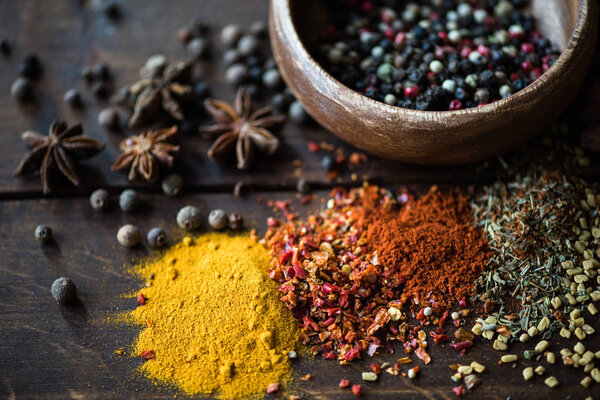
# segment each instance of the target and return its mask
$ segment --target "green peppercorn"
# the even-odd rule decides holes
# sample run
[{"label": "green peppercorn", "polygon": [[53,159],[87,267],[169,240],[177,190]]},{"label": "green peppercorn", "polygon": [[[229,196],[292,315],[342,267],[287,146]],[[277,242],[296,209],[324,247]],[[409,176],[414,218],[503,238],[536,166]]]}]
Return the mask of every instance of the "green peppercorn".
[{"label": "green peppercorn", "polygon": [[35,233],[35,238],[42,243],[48,243],[52,241],[53,239],[53,233],[51,229],[51,228],[44,224],[43,224],[36,226]]},{"label": "green peppercorn", "polygon": [[193,230],[199,228],[202,224],[202,217],[199,209],[193,206],[189,205],[182,208],[178,211],[176,219],[179,226],[180,227],[187,230]]},{"label": "green peppercorn", "polygon": [[166,243],[166,238],[167,240],[166,234],[163,230],[157,227],[155,227],[148,232],[147,237],[148,242],[152,248],[158,248],[163,247]]},{"label": "green peppercorn", "polygon": [[232,230],[236,230],[240,229],[243,225],[243,217],[238,213],[234,212],[229,215],[229,226]]},{"label": "green peppercorn", "polygon": [[179,175],[173,174],[166,177],[162,182],[161,186],[164,193],[168,196],[174,196],[178,195],[181,191],[183,184],[182,178]]},{"label": "green peppercorn", "polygon": [[104,189],[97,189],[91,194],[90,199],[90,204],[94,210],[101,211],[107,209],[110,203],[110,196],[108,192]]},{"label": "green peppercorn", "polygon": [[131,247],[135,246],[139,243],[140,239],[140,231],[136,226],[129,224],[126,225],[122,226],[119,230],[117,234],[117,239],[120,244],[125,247]]},{"label": "green peppercorn", "polygon": [[216,209],[211,211],[208,218],[208,222],[211,227],[216,230],[220,230],[225,228],[229,222],[227,213],[221,209]]},{"label": "green peppercorn", "polygon": [[140,201],[138,195],[136,191],[132,189],[125,189],[121,194],[119,200],[119,205],[122,211],[127,212],[131,212],[135,210],[138,206]]},{"label": "green peppercorn", "polygon": [[61,277],[54,281],[51,287],[51,293],[54,299],[60,304],[67,304],[72,302],[76,299],[77,295],[77,290],[76,286],[73,281],[69,278],[65,277]]}]

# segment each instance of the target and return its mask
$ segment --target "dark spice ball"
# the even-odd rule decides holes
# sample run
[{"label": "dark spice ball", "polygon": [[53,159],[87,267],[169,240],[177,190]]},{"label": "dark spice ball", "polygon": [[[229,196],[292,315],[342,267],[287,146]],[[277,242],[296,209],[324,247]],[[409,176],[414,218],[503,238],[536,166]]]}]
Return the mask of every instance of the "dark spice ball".
[{"label": "dark spice ball", "polygon": [[92,68],[92,73],[95,79],[103,81],[109,80],[111,76],[110,70],[107,64],[100,62],[102,63],[98,63]]},{"label": "dark spice ball", "polygon": [[308,121],[309,117],[301,103],[298,101],[294,101],[290,104],[289,111],[289,116],[291,120],[297,123],[303,123]]},{"label": "dark spice ball", "polygon": [[158,248],[162,247],[166,244],[167,240],[166,233],[161,229],[157,227],[155,227],[148,232],[147,237],[148,242],[150,246],[154,248]]},{"label": "dark spice ball", "polygon": [[168,196],[174,196],[178,195],[181,191],[183,186],[183,181],[180,175],[175,174],[171,174],[163,179],[162,184],[161,182],[161,187],[164,193]]},{"label": "dark spice ball", "polygon": [[176,217],[177,223],[181,229],[185,229],[189,231],[197,229],[201,227],[202,223],[202,216],[199,209],[193,206],[189,205],[184,207],[179,210]]},{"label": "dark spice ball", "polygon": [[297,182],[296,187],[297,192],[301,194],[305,194],[309,193],[310,189],[310,187],[307,181],[303,179],[299,179]]},{"label": "dark spice ball", "polygon": [[239,213],[235,212],[234,212],[229,215],[229,228],[233,230],[237,230],[243,227],[243,218]]},{"label": "dark spice ball", "polygon": [[117,235],[117,239],[120,244],[125,247],[133,247],[137,245],[140,241],[140,231],[136,226],[129,224],[123,226],[118,230]]},{"label": "dark spice ball", "polygon": [[333,171],[336,167],[336,163],[333,157],[329,156],[330,155],[326,155],[322,157],[321,162],[322,167],[327,171]]},{"label": "dark spice ball", "polygon": [[0,39],[0,53],[5,56],[9,56],[10,55],[12,51],[12,47],[10,43],[6,39],[2,39],[1,41]]},{"label": "dark spice ball", "polygon": [[76,89],[71,89],[66,92],[65,93],[63,99],[65,103],[74,108],[82,108],[83,106],[83,102],[80,94],[78,90]]},{"label": "dark spice ball", "polygon": [[51,242],[53,239],[53,233],[51,228],[44,224],[43,224],[36,226],[35,233],[35,238],[42,243],[46,244],[47,243]]},{"label": "dark spice ball", "polygon": [[138,195],[136,191],[132,189],[125,189],[121,194],[119,198],[119,206],[123,212],[131,212],[135,210],[139,206],[140,200]]},{"label": "dark spice ball", "polygon": [[34,54],[27,55],[19,66],[19,75],[26,78],[30,79],[35,80],[41,77],[43,69],[38,57]]},{"label": "dark spice ball", "polygon": [[102,211],[107,209],[110,204],[110,194],[104,189],[96,189],[90,196],[90,203],[93,209],[98,211]]},{"label": "dark spice ball", "polygon": [[97,121],[99,125],[107,129],[112,130],[120,130],[120,116],[117,110],[111,108],[107,108],[102,110],[98,115]]},{"label": "dark spice ball", "polygon": [[34,96],[33,95],[33,87],[28,78],[20,77],[15,80],[11,86],[11,95],[16,101],[21,102],[27,102],[33,100]]},{"label": "dark spice ball", "polygon": [[94,72],[93,74],[92,68],[88,67],[85,67],[81,70],[80,75],[81,79],[82,79],[88,84],[92,83],[95,79]]},{"label": "dark spice ball", "polygon": [[56,302],[62,305],[68,304],[74,301],[77,297],[77,289],[75,284],[70,278],[66,277],[61,277],[54,281],[51,287],[51,293]]},{"label": "dark spice ball", "polygon": [[216,230],[221,230],[225,228],[229,223],[229,219],[227,214],[224,210],[220,209],[213,209],[209,214],[208,218],[208,222],[211,227]]},{"label": "dark spice ball", "polygon": [[105,82],[101,81],[96,81],[92,86],[91,90],[94,96],[100,99],[104,99],[108,97],[111,93],[111,90],[109,85]]},{"label": "dark spice ball", "polygon": [[187,43],[186,48],[188,55],[192,58],[200,59],[207,56],[209,52],[209,44],[207,39],[203,38],[194,38]]},{"label": "dark spice ball", "polygon": [[108,1],[104,6],[103,10],[107,17],[114,20],[121,19],[122,15],[121,9],[119,5],[116,1]]}]

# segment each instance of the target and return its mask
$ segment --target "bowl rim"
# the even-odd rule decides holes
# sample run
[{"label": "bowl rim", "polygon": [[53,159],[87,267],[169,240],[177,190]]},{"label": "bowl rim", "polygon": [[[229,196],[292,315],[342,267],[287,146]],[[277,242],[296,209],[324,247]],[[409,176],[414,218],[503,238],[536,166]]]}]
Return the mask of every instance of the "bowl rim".
[{"label": "bowl rim", "polygon": [[299,36],[291,11],[290,2],[298,0],[271,0],[271,8],[281,6],[286,18],[285,22],[292,28],[289,32],[293,34],[292,40],[298,44],[302,57],[321,73],[323,77],[335,85],[342,88],[352,96],[382,111],[396,115],[401,112],[404,116],[411,116],[417,118],[432,117],[436,119],[455,116],[480,116],[486,112],[501,109],[519,106],[529,96],[538,91],[550,81],[560,78],[560,74],[565,70],[569,60],[573,57],[578,47],[582,46],[582,39],[574,34],[582,30],[591,12],[592,2],[597,0],[578,0],[577,18],[569,39],[557,60],[549,69],[541,74],[538,78],[523,89],[505,98],[484,105],[457,110],[431,111],[423,111],[394,106],[371,98],[345,85],[334,77],[312,56]]}]

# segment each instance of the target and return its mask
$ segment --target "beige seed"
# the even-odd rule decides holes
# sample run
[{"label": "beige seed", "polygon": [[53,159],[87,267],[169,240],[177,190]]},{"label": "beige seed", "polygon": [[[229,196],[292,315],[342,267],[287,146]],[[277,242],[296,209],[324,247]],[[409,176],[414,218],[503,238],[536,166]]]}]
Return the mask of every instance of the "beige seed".
[{"label": "beige seed", "polygon": [[523,370],[523,376],[525,381],[528,381],[533,378],[534,374],[533,368],[532,367],[528,367]]},{"label": "beige seed", "polygon": [[595,366],[595,364],[591,362],[590,362],[584,366],[584,373],[589,373]]},{"label": "beige seed", "polygon": [[549,377],[544,381],[547,386],[551,388],[554,388],[559,385],[559,383],[557,379],[553,376]]},{"label": "beige seed", "polygon": [[559,309],[562,305],[562,301],[561,301],[560,297],[556,296],[551,300],[551,304],[555,310]]},{"label": "beige seed", "polygon": [[594,194],[590,193],[588,195],[587,193],[586,200],[587,202],[590,207],[593,208],[596,206],[596,203]]},{"label": "beige seed", "polygon": [[483,365],[475,361],[474,360],[471,364],[471,366],[475,372],[479,373],[483,373],[485,371],[486,367]]},{"label": "beige seed", "polygon": [[524,333],[520,335],[519,340],[519,341],[523,343],[528,341],[530,337],[529,336],[527,333]]},{"label": "beige seed", "polygon": [[549,345],[548,341],[544,340],[543,340],[538,343],[537,343],[535,347],[535,351],[540,352],[542,352],[547,349]]},{"label": "beige seed", "polygon": [[574,296],[570,293],[569,293],[565,295],[565,297],[569,303],[570,305],[574,305],[578,303],[577,302]]},{"label": "beige seed", "polygon": [[600,359],[600,351],[598,351],[595,353],[595,357],[598,359]]},{"label": "beige seed", "polygon": [[574,332],[576,336],[579,340],[584,340],[586,337],[586,333],[580,328],[582,327],[577,327]]},{"label": "beige seed", "polygon": [[586,334],[587,335],[592,335],[595,331],[595,329],[589,325],[587,324],[583,324],[581,328]]},{"label": "beige seed", "polygon": [[540,332],[542,332],[547,329],[548,329],[550,325],[550,321],[548,317],[543,317],[540,321],[537,326],[537,330]]},{"label": "beige seed", "polygon": [[482,335],[482,324],[478,323],[476,324],[475,324],[471,330],[475,335],[480,336]]},{"label": "beige seed", "polygon": [[582,355],[586,351],[585,347],[586,346],[582,344],[584,343],[578,342],[574,347],[574,351],[579,354]]},{"label": "beige seed", "polygon": [[555,353],[551,352],[548,352],[546,355],[546,359],[549,364],[555,364],[556,360],[556,357]]},{"label": "beige seed", "polygon": [[600,238],[600,228],[593,227],[591,231],[593,237],[597,239]]},{"label": "beige seed", "polygon": [[495,340],[493,344],[493,348],[498,351],[506,351],[508,347],[505,343],[498,340]]},{"label": "beige seed", "polygon": [[573,354],[570,349],[564,348],[562,349],[561,349],[560,353],[562,357],[571,357]]},{"label": "beige seed", "polygon": [[590,386],[592,382],[592,378],[589,376],[587,376],[581,380],[580,383],[582,386],[586,387],[586,388]]},{"label": "beige seed", "polygon": [[519,356],[512,354],[508,354],[510,355],[505,355],[501,357],[501,362],[504,363],[512,363],[517,361],[518,357]]},{"label": "beige seed", "polygon": [[591,370],[590,375],[597,383],[600,383],[600,369],[596,368],[595,368]]},{"label": "beige seed", "polygon": [[580,317],[580,311],[577,309],[575,309],[570,312],[569,317],[573,320],[574,320]]},{"label": "beige seed", "polygon": [[536,366],[535,371],[537,375],[541,375],[545,373],[545,368],[541,365],[537,367]]},{"label": "beige seed", "polygon": [[483,337],[488,340],[492,340],[495,332],[491,330],[487,330],[489,331],[484,331],[482,334]]},{"label": "beige seed", "polygon": [[464,375],[468,375],[472,374],[473,370],[473,369],[471,366],[463,365],[459,367],[457,371],[462,374]]},{"label": "beige seed", "polygon": [[574,264],[573,261],[569,260],[562,262],[561,265],[565,270],[568,270],[574,268]]},{"label": "beige seed", "polygon": [[588,281],[589,279],[587,275],[583,274],[579,274],[574,277],[574,281],[577,283],[583,283]]},{"label": "beige seed", "polygon": [[578,369],[581,364],[580,363],[581,357],[579,354],[575,353],[571,358],[573,363],[573,366]]},{"label": "beige seed", "polygon": [[568,329],[564,328],[561,328],[560,332],[560,336],[564,338],[569,339],[571,337],[571,333]]},{"label": "beige seed", "polygon": [[590,303],[588,306],[588,311],[589,311],[591,315],[596,315],[598,313],[598,309],[596,307],[593,303]]},{"label": "beige seed", "polygon": [[582,356],[582,358],[585,358],[590,361],[594,361],[592,360],[596,357],[595,356],[594,352],[587,350]]},{"label": "beige seed", "polygon": [[583,272],[583,269],[578,267],[576,268],[574,268],[567,270],[567,275],[572,277]]},{"label": "beige seed", "polygon": [[583,317],[582,317],[575,319],[573,322],[574,327],[580,327],[584,325],[585,321]]},{"label": "beige seed", "polygon": [[533,326],[529,328],[527,332],[530,337],[533,337],[538,334],[538,329],[535,327]]}]

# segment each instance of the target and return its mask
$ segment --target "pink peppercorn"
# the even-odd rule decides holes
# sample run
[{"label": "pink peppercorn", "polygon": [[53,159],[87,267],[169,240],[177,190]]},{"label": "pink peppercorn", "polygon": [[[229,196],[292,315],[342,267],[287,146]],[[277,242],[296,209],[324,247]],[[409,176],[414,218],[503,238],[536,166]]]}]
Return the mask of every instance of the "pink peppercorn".
[{"label": "pink peppercorn", "polygon": [[361,10],[366,13],[371,12],[374,6],[372,2],[368,1],[364,1],[361,5]]},{"label": "pink peppercorn", "polygon": [[525,62],[521,63],[521,69],[526,73],[528,73],[532,71],[533,70],[533,66],[532,66],[531,62],[527,61],[523,61]]},{"label": "pink peppercorn", "polygon": [[466,393],[466,389],[462,386],[456,386],[458,387],[454,387],[452,390],[455,394],[457,396],[462,396]]},{"label": "pink peppercorn", "polygon": [[410,87],[406,87],[404,88],[404,92],[405,96],[411,99],[413,99],[417,97],[417,96],[420,92],[420,90],[418,86],[414,86]]},{"label": "pink peppercorn", "polygon": [[521,51],[527,53],[532,53],[535,51],[535,47],[530,43],[526,42],[521,44]]},{"label": "pink peppercorn", "polygon": [[350,381],[346,379],[341,379],[339,385],[340,388],[345,388],[349,387],[350,383]]},{"label": "pink peppercorn", "polygon": [[459,306],[465,308],[463,307],[467,307],[467,303],[466,298],[465,300],[464,298],[459,300]]},{"label": "pink peppercorn", "polygon": [[436,35],[442,40],[444,44],[447,44],[449,41],[447,32],[441,31]]},{"label": "pink peppercorn", "polygon": [[403,32],[399,32],[396,36],[394,40],[394,44],[397,46],[400,46],[405,44],[407,39],[406,38],[406,34]]},{"label": "pink peppercorn", "polygon": [[484,56],[484,57],[489,58],[490,54],[490,51],[488,47],[481,45],[480,44],[477,48],[477,52]]},{"label": "pink peppercorn", "polygon": [[461,101],[457,99],[455,99],[451,101],[449,105],[449,110],[452,111],[459,110],[463,108],[463,105]]}]

